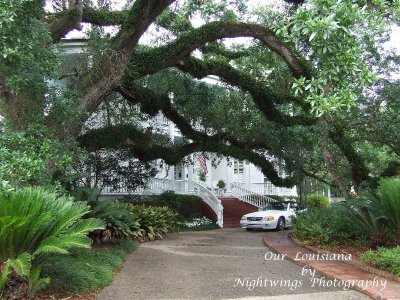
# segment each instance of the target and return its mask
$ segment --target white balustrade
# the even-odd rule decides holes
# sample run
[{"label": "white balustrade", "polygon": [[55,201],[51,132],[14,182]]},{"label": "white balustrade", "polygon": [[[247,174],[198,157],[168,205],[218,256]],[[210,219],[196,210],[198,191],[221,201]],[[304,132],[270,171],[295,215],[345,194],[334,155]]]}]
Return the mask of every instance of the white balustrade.
[{"label": "white balustrade", "polygon": [[276,202],[277,201],[264,195],[259,194],[244,188],[239,185],[235,183],[231,183],[231,187],[232,195],[233,196],[244,202],[248,203],[255,206],[259,208],[261,208],[272,202]]},{"label": "white balustrade", "polygon": [[270,195],[289,196],[297,196],[296,190],[291,188],[279,187],[276,186],[269,182],[265,182],[267,183],[234,183],[239,187],[247,189],[257,194],[264,195]]},{"label": "white balustrade", "polygon": [[221,229],[223,226],[223,207],[220,200],[207,188],[198,182],[193,181],[194,191],[194,193],[202,198],[204,202],[206,202],[213,210],[216,213],[217,217],[217,223]]}]

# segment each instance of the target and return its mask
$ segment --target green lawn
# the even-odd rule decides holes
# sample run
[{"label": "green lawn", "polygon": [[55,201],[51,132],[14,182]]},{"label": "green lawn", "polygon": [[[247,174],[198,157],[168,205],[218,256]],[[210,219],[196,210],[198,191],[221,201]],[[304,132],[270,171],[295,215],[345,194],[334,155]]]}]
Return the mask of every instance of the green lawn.
[{"label": "green lawn", "polygon": [[43,275],[51,277],[51,283],[47,286],[46,291],[50,293],[83,294],[102,289],[112,283],[114,273],[121,267],[127,255],[137,247],[137,243],[129,240],[114,240],[104,243],[100,246],[89,249],[72,249],[70,255],[54,255],[49,258],[43,268]]}]

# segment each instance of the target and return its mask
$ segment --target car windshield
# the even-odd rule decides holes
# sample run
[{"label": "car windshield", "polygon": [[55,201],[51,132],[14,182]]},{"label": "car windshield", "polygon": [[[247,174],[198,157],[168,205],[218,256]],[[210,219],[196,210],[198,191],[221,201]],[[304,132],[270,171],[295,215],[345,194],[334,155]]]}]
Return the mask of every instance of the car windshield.
[{"label": "car windshield", "polygon": [[264,210],[280,210],[282,211],[287,210],[288,203],[277,202],[273,202],[266,205],[263,209]]}]

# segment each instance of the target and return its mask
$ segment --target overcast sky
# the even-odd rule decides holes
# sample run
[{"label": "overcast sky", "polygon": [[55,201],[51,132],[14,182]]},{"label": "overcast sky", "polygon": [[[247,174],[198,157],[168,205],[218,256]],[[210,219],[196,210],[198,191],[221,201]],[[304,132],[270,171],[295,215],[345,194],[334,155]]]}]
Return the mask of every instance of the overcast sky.
[{"label": "overcast sky", "polygon": [[[392,30],[392,36],[391,40],[387,43],[387,47],[390,48],[395,48],[397,53],[400,53],[400,28],[395,26],[395,30]],[[254,8],[258,6],[263,5],[270,3],[270,4],[274,4],[277,2],[273,0],[248,0],[247,3],[251,8]],[[85,34],[81,31],[74,30],[67,35],[66,38],[83,38]],[[114,3],[113,7],[121,8],[125,5],[125,1],[114,1]]]}]

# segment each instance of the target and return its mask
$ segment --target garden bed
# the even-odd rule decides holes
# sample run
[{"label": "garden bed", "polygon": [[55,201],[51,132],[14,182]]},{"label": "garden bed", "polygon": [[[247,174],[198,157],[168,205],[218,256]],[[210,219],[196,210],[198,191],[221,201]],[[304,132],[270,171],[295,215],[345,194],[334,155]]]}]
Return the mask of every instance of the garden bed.
[{"label": "garden bed", "polygon": [[302,241],[298,239],[291,234],[290,237],[294,243],[307,249],[314,252],[323,254],[324,253],[330,254],[335,253],[351,254],[353,259],[345,261],[345,263],[348,263],[366,271],[391,280],[395,281],[400,282],[400,277],[393,274],[384,270],[379,269],[371,266],[360,261],[360,256],[368,250],[368,247],[364,245],[356,246],[335,246],[323,245],[325,246],[317,245],[311,245],[306,242]]}]

